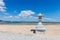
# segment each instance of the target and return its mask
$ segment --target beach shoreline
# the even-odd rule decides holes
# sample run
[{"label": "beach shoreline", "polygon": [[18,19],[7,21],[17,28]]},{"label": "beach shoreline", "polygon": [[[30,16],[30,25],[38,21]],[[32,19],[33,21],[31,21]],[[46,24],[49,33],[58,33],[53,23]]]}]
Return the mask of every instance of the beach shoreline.
[{"label": "beach shoreline", "polygon": [[60,24],[54,24],[50,25],[52,24],[46,24],[48,25],[44,24],[44,26],[46,29],[46,30],[45,34],[35,34],[31,31],[30,30],[35,28],[37,25],[32,24],[28,25],[30,24],[0,24],[0,32],[8,32],[18,34],[22,34],[29,35],[27,34],[32,35],[38,37],[60,37]]}]

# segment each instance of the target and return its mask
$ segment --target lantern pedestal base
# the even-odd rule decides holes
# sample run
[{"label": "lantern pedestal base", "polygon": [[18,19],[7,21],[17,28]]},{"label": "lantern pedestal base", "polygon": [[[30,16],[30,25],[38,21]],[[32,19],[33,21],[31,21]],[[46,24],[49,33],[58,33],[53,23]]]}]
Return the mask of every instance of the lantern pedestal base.
[{"label": "lantern pedestal base", "polygon": [[45,33],[46,29],[45,28],[40,21],[36,27],[34,28],[36,29],[32,29],[30,30],[34,32],[32,33]]}]

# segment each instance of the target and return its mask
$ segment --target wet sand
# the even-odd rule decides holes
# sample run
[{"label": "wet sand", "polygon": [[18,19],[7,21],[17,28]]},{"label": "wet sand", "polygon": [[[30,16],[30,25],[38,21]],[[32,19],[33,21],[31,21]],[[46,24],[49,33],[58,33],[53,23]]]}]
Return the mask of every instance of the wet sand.
[{"label": "wet sand", "polygon": [[42,34],[35,34],[31,31],[30,30],[35,28],[37,25],[28,24],[30,25],[26,24],[15,24],[17,25],[13,24],[0,24],[0,32],[8,32],[17,34],[21,34],[30,35],[36,37],[60,37],[60,24],[48,24],[46,25],[45,23],[44,27],[46,28],[46,32]]}]

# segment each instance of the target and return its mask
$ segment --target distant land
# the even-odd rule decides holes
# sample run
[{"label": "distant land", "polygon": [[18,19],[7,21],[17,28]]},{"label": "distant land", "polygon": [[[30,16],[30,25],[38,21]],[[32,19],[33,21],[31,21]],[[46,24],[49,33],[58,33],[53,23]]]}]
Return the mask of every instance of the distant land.
[{"label": "distant land", "polygon": [[[0,20],[0,24],[37,24],[39,22],[37,21],[8,21]],[[60,24],[60,22],[41,22],[44,24]]]}]

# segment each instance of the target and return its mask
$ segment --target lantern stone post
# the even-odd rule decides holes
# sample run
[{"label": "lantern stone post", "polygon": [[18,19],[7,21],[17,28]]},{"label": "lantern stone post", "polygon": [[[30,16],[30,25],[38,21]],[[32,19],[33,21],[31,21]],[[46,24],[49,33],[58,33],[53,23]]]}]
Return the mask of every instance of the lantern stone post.
[{"label": "lantern stone post", "polygon": [[38,21],[39,19],[38,25],[34,28],[36,29],[32,29],[30,30],[34,32],[32,33],[40,33],[38,32],[43,33],[47,30],[46,29],[42,23],[42,20],[43,14],[38,14]]}]

